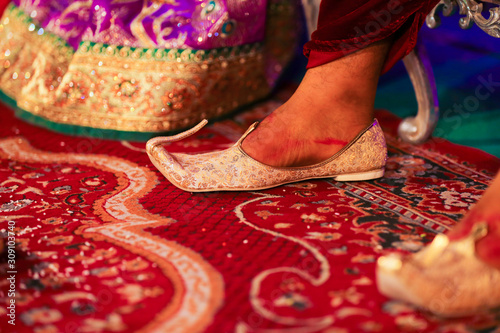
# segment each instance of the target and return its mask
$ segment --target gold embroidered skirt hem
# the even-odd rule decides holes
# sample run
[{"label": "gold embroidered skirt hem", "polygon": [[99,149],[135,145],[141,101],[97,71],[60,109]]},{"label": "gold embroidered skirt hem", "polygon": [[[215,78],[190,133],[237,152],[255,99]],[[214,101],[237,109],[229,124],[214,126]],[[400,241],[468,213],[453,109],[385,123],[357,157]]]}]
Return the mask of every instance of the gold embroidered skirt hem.
[{"label": "gold embroidered skirt hem", "polygon": [[292,6],[275,6],[270,9],[265,42],[211,50],[135,48],[125,46],[109,45],[87,41],[81,42],[76,51],[61,38],[37,26],[20,8],[10,5],[0,20],[0,90],[8,98],[16,102],[19,116],[37,124],[70,134],[92,135],[92,131],[103,137],[117,137],[113,132],[123,132],[119,139],[130,133],[144,134],[134,138],[145,139],[159,133],[179,130],[190,126],[205,118],[209,119],[225,115],[238,108],[263,98],[268,95],[281,71],[291,58],[296,40],[295,11]]}]

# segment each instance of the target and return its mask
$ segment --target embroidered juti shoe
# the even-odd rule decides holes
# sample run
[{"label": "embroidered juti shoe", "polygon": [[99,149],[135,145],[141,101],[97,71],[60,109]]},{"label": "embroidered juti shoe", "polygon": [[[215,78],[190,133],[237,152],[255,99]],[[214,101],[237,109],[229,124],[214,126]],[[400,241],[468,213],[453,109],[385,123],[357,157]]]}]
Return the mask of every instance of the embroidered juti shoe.
[{"label": "embroidered juti shoe", "polygon": [[332,178],[338,181],[355,181],[368,180],[383,177],[387,155],[387,150],[383,132],[376,120],[341,150],[328,159],[320,163],[304,167],[275,167],[264,164],[250,157],[242,148],[242,141],[257,127],[258,123],[254,123],[233,146],[225,150],[195,155],[167,152],[162,144],[181,140],[193,134],[202,128],[208,122],[204,120],[192,129],[174,136],[153,138],[147,142],[146,149],[151,160],[158,170],[173,184],[179,188],[191,192],[230,191],[243,191],[267,189],[281,185],[316,178]]},{"label": "embroidered juti shoe", "polygon": [[475,249],[476,242],[487,234],[488,228],[486,223],[480,223],[475,225],[468,236],[460,240],[450,241],[446,235],[439,235],[424,249],[414,254],[404,257],[396,254],[380,257],[377,262],[377,284],[379,291],[387,297],[404,301],[442,317],[457,317],[473,315],[500,307],[500,270],[490,266],[477,257]]}]

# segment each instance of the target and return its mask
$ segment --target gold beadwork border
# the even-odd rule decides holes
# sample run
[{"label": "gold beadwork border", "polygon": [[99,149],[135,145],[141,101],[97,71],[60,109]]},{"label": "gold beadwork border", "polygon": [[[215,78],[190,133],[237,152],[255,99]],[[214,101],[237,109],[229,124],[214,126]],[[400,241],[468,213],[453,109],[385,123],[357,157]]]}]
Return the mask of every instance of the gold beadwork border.
[{"label": "gold beadwork border", "polygon": [[0,54],[8,54],[4,67],[0,77],[0,88],[7,95],[16,100],[19,107],[26,111],[55,123],[131,132],[160,132],[176,130],[189,126],[203,119],[221,116],[237,108],[266,96],[270,91],[279,73],[290,58],[295,40],[293,19],[295,12],[287,6],[280,7],[273,4],[269,26],[271,30],[282,30],[288,24],[286,36],[280,31],[281,45],[270,40],[260,43],[207,51],[184,49],[177,50],[123,47],[83,41],[76,52],[58,37],[48,32],[38,33],[40,29],[19,9],[11,5],[2,18],[0,37],[8,41],[0,44]]}]

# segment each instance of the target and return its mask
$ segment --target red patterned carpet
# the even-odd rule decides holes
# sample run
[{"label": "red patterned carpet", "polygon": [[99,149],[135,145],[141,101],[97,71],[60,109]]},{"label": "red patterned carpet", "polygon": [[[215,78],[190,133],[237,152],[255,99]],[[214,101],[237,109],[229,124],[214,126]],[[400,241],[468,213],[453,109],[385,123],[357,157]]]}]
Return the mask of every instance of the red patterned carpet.
[{"label": "red patterned carpet", "polygon": [[[398,141],[395,135],[398,120],[386,112],[379,112],[378,117],[386,133],[390,156],[386,177],[376,181],[343,183],[321,180],[300,183],[260,192],[193,194],[177,190],[155,170],[144,151],[144,143],[136,143],[77,138],[53,133],[14,119],[12,111],[4,107],[0,111],[2,124],[0,131],[0,223],[3,238],[7,238],[8,226],[15,224],[16,243],[15,284],[15,326],[10,325],[6,306],[0,307],[0,327],[3,332],[238,332],[309,333],[378,332],[495,332],[495,315],[451,321],[445,321],[420,312],[408,305],[386,299],[378,293],[374,284],[375,259],[387,250],[414,251],[454,224],[480,196],[500,166],[499,160],[487,154],[443,141],[434,141],[422,146],[412,146]],[[271,111],[281,101],[272,99],[233,119],[212,124],[188,139],[170,145],[172,151],[202,152],[224,148],[236,140],[251,122]],[[0,298],[4,305],[9,304],[9,282],[2,278]],[[2,277],[10,271],[5,252],[0,267]]]}]

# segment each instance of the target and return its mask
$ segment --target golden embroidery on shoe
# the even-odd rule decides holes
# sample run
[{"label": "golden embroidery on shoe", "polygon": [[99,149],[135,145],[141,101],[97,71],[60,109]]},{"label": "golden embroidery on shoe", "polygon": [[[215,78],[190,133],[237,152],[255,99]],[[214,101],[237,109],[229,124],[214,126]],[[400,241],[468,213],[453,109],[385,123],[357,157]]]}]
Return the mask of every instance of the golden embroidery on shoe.
[{"label": "golden embroidery on shoe", "polygon": [[375,179],[382,176],[387,158],[387,150],[384,135],[376,119],[373,124],[359,134],[355,139],[336,154],[323,162],[307,167],[281,168],[269,166],[255,160],[245,153],[241,147],[241,143],[250,132],[255,128],[256,124],[252,125],[236,144],[226,150],[196,155],[191,155],[179,153],[168,153],[161,145],[162,143],[177,141],[193,134],[204,126],[206,122],[201,123],[192,129],[172,137],[162,137],[151,139],[147,145],[148,154],[156,167],[175,185],[183,190],[195,192],[214,191],[259,190],[308,179],[332,177],[339,181]]}]

